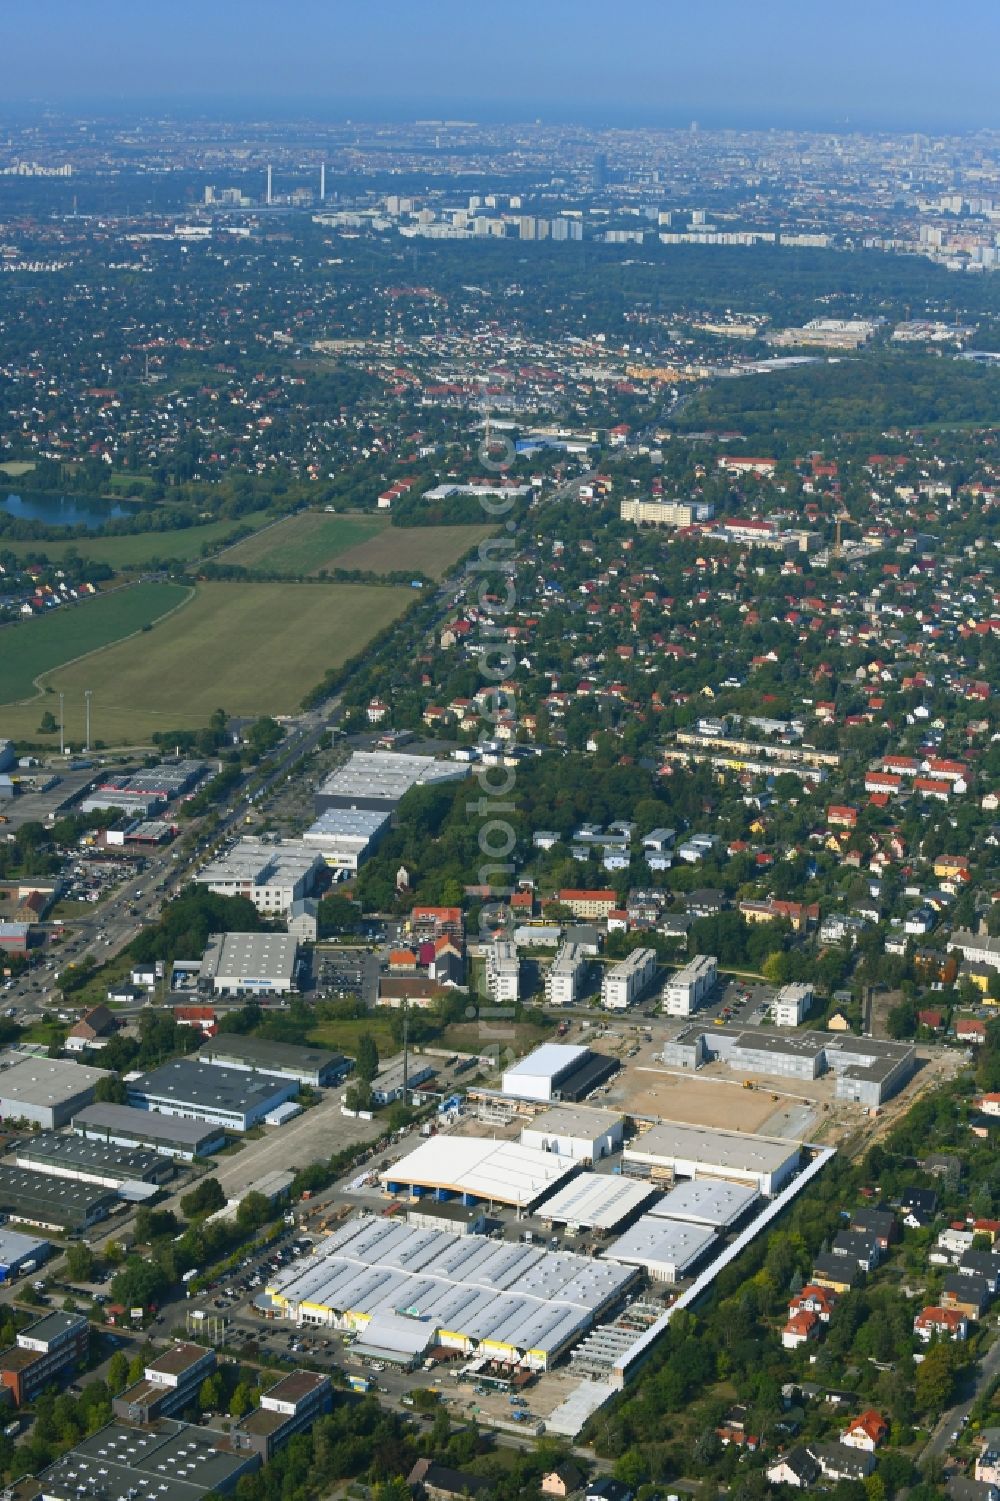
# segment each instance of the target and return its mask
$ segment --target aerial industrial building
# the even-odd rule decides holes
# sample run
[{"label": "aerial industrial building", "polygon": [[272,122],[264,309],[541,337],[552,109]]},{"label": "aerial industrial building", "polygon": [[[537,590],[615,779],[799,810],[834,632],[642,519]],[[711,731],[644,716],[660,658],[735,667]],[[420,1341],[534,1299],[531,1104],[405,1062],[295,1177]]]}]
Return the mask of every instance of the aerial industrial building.
[{"label": "aerial industrial building", "polygon": [[33,1271],[47,1261],[52,1253],[52,1245],[48,1240],[2,1227],[0,1231],[0,1283],[5,1282],[16,1276],[22,1271]]},{"label": "aerial industrial building", "polygon": [[210,1125],[202,1120],[162,1115],[144,1109],[126,1105],[97,1103],[84,1108],[73,1119],[73,1130],[89,1139],[131,1147],[148,1146],[162,1156],[188,1161],[211,1154],[226,1145],[225,1131],[218,1125]]},{"label": "aerial industrial building", "polygon": [[468,773],[468,765],[413,755],[382,751],[355,751],[348,762],[327,777],[316,794],[316,811],[319,816],[331,808],[370,810],[390,813],[413,787],[433,785],[445,781],[462,780]]},{"label": "aerial industrial building", "polygon": [[316,1087],[328,1087],[341,1081],[350,1071],[352,1064],[342,1054],[322,1049],[273,1041],[240,1034],[222,1033],[202,1045],[197,1054],[197,1061],[251,1072],[259,1070],[278,1077],[297,1080],[301,1084]]},{"label": "aerial industrial building", "polygon": [[356,1331],[360,1337],[354,1349],[407,1364],[415,1363],[434,1344],[513,1365],[542,1371],[607,1312],[619,1304],[637,1278],[634,1270],[588,1257],[486,1238],[422,1230],[364,1213],[351,1218],[324,1241],[312,1257],[277,1274],[266,1290],[272,1306],[297,1323],[321,1324]]},{"label": "aerial industrial building", "polygon": [[543,1112],[521,1129],[521,1141],[523,1145],[567,1156],[577,1161],[594,1163],[621,1149],[624,1129],[624,1117],[617,1113],[578,1105],[560,1105]]},{"label": "aerial industrial building", "polygon": [[262,933],[230,933],[210,935],[200,969],[200,981],[210,985],[216,995],[285,995],[294,989],[298,964],[298,945],[294,936],[287,933],[266,932]]},{"label": "aerial industrial building", "polygon": [[174,1168],[170,1160],[147,1148],[125,1146],[92,1140],[77,1134],[42,1133],[17,1140],[14,1147],[14,1160],[17,1166],[52,1176],[122,1190],[123,1196],[141,1198],[153,1194],[173,1176]]},{"label": "aerial industrial building", "polygon": [[390,824],[390,815],[387,811],[351,808],[331,807],[321,814],[302,836],[303,843],[320,854],[327,865],[355,873],[376,850]]},{"label": "aerial industrial building", "polygon": [[619,1069],[619,1060],[576,1045],[544,1043],[503,1073],[502,1094],[516,1099],[543,1102],[567,1101],[575,1102],[584,1098]]},{"label": "aerial industrial building", "polygon": [[708,1062],[720,1060],[737,1072],[811,1081],[831,1070],[836,1076],[836,1097],[876,1108],[897,1093],[910,1078],[916,1066],[916,1050],[912,1043],[883,1041],[809,1030],[788,1033],[760,1028],[717,1027],[703,1028],[694,1024],[662,1047],[663,1062],[674,1067],[695,1069]]},{"label": "aerial industrial building", "polygon": [[206,865],[192,877],[195,882],[222,896],[241,896],[251,901],[259,912],[268,915],[283,915],[296,900],[310,895],[324,863],[319,853],[299,840],[288,840],[278,844],[255,838],[243,838],[229,851]]},{"label": "aerial industrial building", "polygon": [[798,1168],[801,1148],[792,1141],[664,1121],[654,1126],[626,1145],[623,1156],[623,1172],[669,1182],[674,1178],[720,1179],[752,1185],[761,1193],[769,1196],[778,1192]]},{"label": "aerial industrial building", "polygon": [[750,1185],[704,1179],[688,1179],[678,1183],[661,1199],[649,1208],[652,1216],[676,1219],[709,1227],[723,1234],[738,1223],[759,1200],[758,1190]]},{"label": "aerial industrial building", "polygon": [[609,1009],[620,1010],[626,1009],[640,998],[652,981],[657,969],[657,956],[654,949],[640,948],[632,951],[627,957],[606,970],[603,977],[601,997],[603,1005]]},{"label": "aerial industrial building", "polygon": [[658,1188],[650,1183],[618,1175],[584,1172],[577,1175],[538,1206],[536,1216],[551,1225],[563,1224],[573,1233],[586,1230],[605,1232],[614,1230],[660,1194]]},{"label": "aerial industrial building", "polygon": [[683,1278],[706,1254],[716,1241],[715,1231],[704,1226],[648,1215],[643,1216],[620,1237],[609,1245],[605,1253],[608,1258],[643,1268],[653,1280],[673,1283]]},{"label": "aerial industrial building", "polygon": [[59,1231],[83,1230],[104,1219],[121,1201],[116,1193],[95,1184],[46,1175],[35,1170],[0,1164],[0,1214],[5,1214],[11,1222],[32,1224],[48,1230]]},{"label": "aerial industrial building", "polygon": [[398,1195],[409,1191],[415,1198],[432,1192],[442,1199],[456,1196],[465,1204],[488,1203],[528,1210],[574,1169],[573,1158],[559,1153],[492,1139],[439,1136],[424,1140],[420,1146],[380,1173],[380,1179],[387,1192]]},{"label": "aerial industrial building", "polygon": [[295,1095],[299,1088],[297,1080],[177,1058],[127,1083],[129,1104],[148,1111],[200,1120],[241,1133],[248,1130]]},{"label": "aerial industrial building", "polygon": [[40,1501],[76,1501],[99,1497],[101,1501],[136,1501],[139,1496],[151,1501],[205,1501],[205,1497],[231,1494],[242,1477],[254,1473],[261,1465],[260,1455],[251,1448],[237,1448],[228,1436],[168,1418],[147,1429],[116,1420],[83,1439],[39,1475]]},{"label": "aerial industrial building", "polygon": [[28,1120],[50,1131],[64,1125],[81,1109],[92,1102],[97,1081],[107,1076],[104,1070],[73,1062],[11,1051],[0,1057],[0,1118],[7,1120]]}]

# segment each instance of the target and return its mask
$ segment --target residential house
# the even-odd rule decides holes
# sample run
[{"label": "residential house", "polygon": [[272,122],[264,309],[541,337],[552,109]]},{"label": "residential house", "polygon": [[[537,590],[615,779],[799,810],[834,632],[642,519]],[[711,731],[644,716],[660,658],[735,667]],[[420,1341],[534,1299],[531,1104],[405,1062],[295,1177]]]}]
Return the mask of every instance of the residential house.
[{"label": "residential house", "polygon": [[868,1409],[851,1422],[840,1436],[840,1443],[848,1447],[859,1449],[872,1454],[888,1437],[889,1425],[876,1409]]},{"label": "residential house", "polygon": [[540,1486],[541,1491],[545,1495],[557,1498],[562,1501],[580,1488],[583,1482],[582,1473],[572,1461],[567,1461],[557,1465],[542,1475]]},{"label": "residential house", "polygon": [[811,1452],[806,1447],[798,1445],[769,1466],[766,1471],[768,1481],[773,1485],[783,1484],[798,1488],[811,1488],[820,1476],[820,1465]]},{"label": "residential house", "polygon": [[914,1332],[924,1343],[928,1343],[934,1338],[945,1338],[955,1341],[966,1340],[968,1331],[968,1319],[958,1308],[927,1306],[915,1317],[913,1326]]}]

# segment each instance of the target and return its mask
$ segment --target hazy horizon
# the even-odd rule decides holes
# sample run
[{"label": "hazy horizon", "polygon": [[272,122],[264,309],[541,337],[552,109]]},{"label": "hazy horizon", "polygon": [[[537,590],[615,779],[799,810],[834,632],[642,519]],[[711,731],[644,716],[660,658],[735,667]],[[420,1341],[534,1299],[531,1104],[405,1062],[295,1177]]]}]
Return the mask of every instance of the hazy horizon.
[{"label": "hazy horizon", "polygon": [[940,7],[925,0],[891,0],[879,6],[846,0],[834,9],[773,0],[762,13],[735,0],[709,0],[697,9],[635,0],[614,12],[614,26],[596,0],[553,0],[541,7],[510,0],[499,13],[453,0],[434,0],[433,8],[386,0],[369,8],[308,0],[281,7],[272,0],[175,0],[166,8],[109,0],[82,7],[74,0],[45,0],[30,7],[17,0],[7,13],[3,114],[17,116],[52,109],[62,112],[211,114],[236,118],[275,115],[360,121],[465,118],[483,123],[576,122],[592,128],[682,128],[695,118],[705,129],[869,130],[958,133],[1000,127],[993,61],[1000,38],[1000,11],[986,0],[972,0],[944,26]]}]

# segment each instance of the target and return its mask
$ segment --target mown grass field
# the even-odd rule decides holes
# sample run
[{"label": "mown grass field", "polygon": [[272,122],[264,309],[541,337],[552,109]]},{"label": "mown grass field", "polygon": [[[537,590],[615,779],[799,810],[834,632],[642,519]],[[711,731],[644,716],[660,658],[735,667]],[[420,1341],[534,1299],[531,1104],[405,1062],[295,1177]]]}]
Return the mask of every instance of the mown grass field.
[{"label": "mown grass field", "polygon": [[410,570],[438,580],[458,559],[496,530],[492,524],[405,528],[387,527],[378,535],[343,553],[338,560],[339,566],[382,574],[403,570]]},{"label": "mown grass field", "polygon": [[8,550],[19,557],[31,554],[43,554],[55,562],[71,550],[96,562],[104,562],[114,569],[141,567],[155,559],[175,558],[185,560],[198,559],[206,543],[214,548],[222,547],[240,527],[261,527],[268,521],[268,512],[248,513],[236,521],[228,520],[182,529],[115,536],[96,536],[52,541],[12,541],[0,536],[0,551]]},{"label": "mown grass field", "polygon": [[[302,699],[328,669],[360,651],[371,637],[397,617],[413,597],[405,588],[322,584],[310,585],[199,583],[186,604],[150,630],[65,667],[55,667],[44,677],[44,687],[65,692],[67,736],[77,744],[83,735],[83,690],[92,690],[92,736],[109,744],[144,742],[154,730],[201,727],[217,707],[237,715],[282,714],[296,712]],[[41,709],[56,701],[48,694],[27,708],[0,707],[0,734],[33,737]]]},{"label": "mown grass field", "polygon": [[[0,629],[0,704],[36,696],[35,680],[45,673],[73,659],[133,634],[182,603],[189,592],[181,585],[162,583],[141,583],[71,605],[62,605],[48,614]],[[34,709],[36,722],[40,710]]]},{"label": "mown grass field", "polygon": [[291,576],[311,574],[339,559],[342,554],[380,533],[389,524],[384,517],[361,514],[334,514],[311,511],[289,517],[226,550],[219,562],[250,568],[259,568]]},{"label": "mown grass field", "polygon": [[394,528],[385,516],[356,513],[337,515],[320,512],[301,512],[224,551],[219,562],[293,576],[312,575],[334,567],[386,574],[403,570],[438,578],[458,559],[494,529],[488,525]]}]

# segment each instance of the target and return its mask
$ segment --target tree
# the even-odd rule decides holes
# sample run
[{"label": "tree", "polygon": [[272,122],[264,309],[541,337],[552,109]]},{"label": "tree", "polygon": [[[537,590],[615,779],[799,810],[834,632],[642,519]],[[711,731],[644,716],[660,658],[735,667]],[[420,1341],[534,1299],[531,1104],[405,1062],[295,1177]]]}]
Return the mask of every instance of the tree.
[{"label": "tree", "polygon": [[237,1223],[241,1228],[252,1230],[266,1223],[272,1215],[272,1207],[266,1196],[258,1192],[251,1190],[242,1199],[237,1209]]},{"label": "tree", "polygon": [[257,1395],[255,1389],[246,1382],[242,1380],[234,1390],[229,1407],[230,1415],[235,1418],[241,1418],[254,1409],[257,1403]]},{"label": "tree", "polygon": [[90,1281],[94,1270],[95,1260],[92,1250],[89,1246],[81,1242],[74,1242],[68,1248],[66,1254],[66,1268],[70,1280],[77,1283]]},{"label": "tree", "polygon": [[225,1195],[217,1179],[211,1176],[202,1179],[195,1188],[181,1198],[180,1203],[181,1210],[187,1219],[203,1218],[225,1207],[226,1201]]},{"label": "tree", "polygon": [[101,1077],[96,1083],[94,1095],[95,1102],[102,1103],[127,1104],[127,1090],[123,1080],[116,1075],[110,1073]]},{"label": "tree", "polygon": [[955,1358],[952,1345],[942,1342],[932,1344],[922,1362],[917,1368],[915,1379],[915,1399],[918,1410],[927,1413],[938,1413],[944,1411],[952,1396],[955,1374]]},{"label": "tree", "polygon": [[204,1379],[199,1389],[198,1399],[199,1407],[202,1412],[214,1411],[220,1407],[222,1402],[222,1375],[217,1371]]},{"label": "tree", "polygon": [[365,1084],[370,1084],[378,1072],[379,1056],[376,1043],[371,1033],[365,1032],[360,1035],[358,1044],[356,1064],[356,1077]]},{"label": "tree", "polygon": [[350,1111],[356,1112],[370,1110],[372,1105],[372,1092],[369,1084],[361,1082],[350,1085],[345,1091],[344,1100],[345,1107]]},{"label": "tree", "polygon": [[57,724],[54,715],[50,710],[46,710],[42,714],[38,729],[38,733],[47,734],[51,734],[55,732],[57,728]]},{"label": "tree", "polygon": [[124,1390],[129,1381],[129,1359],[122,1351],[118,1350],[112,1356],[108,1364],[107,1375],[107,1384],[112,1394],[117,1396]]}]

